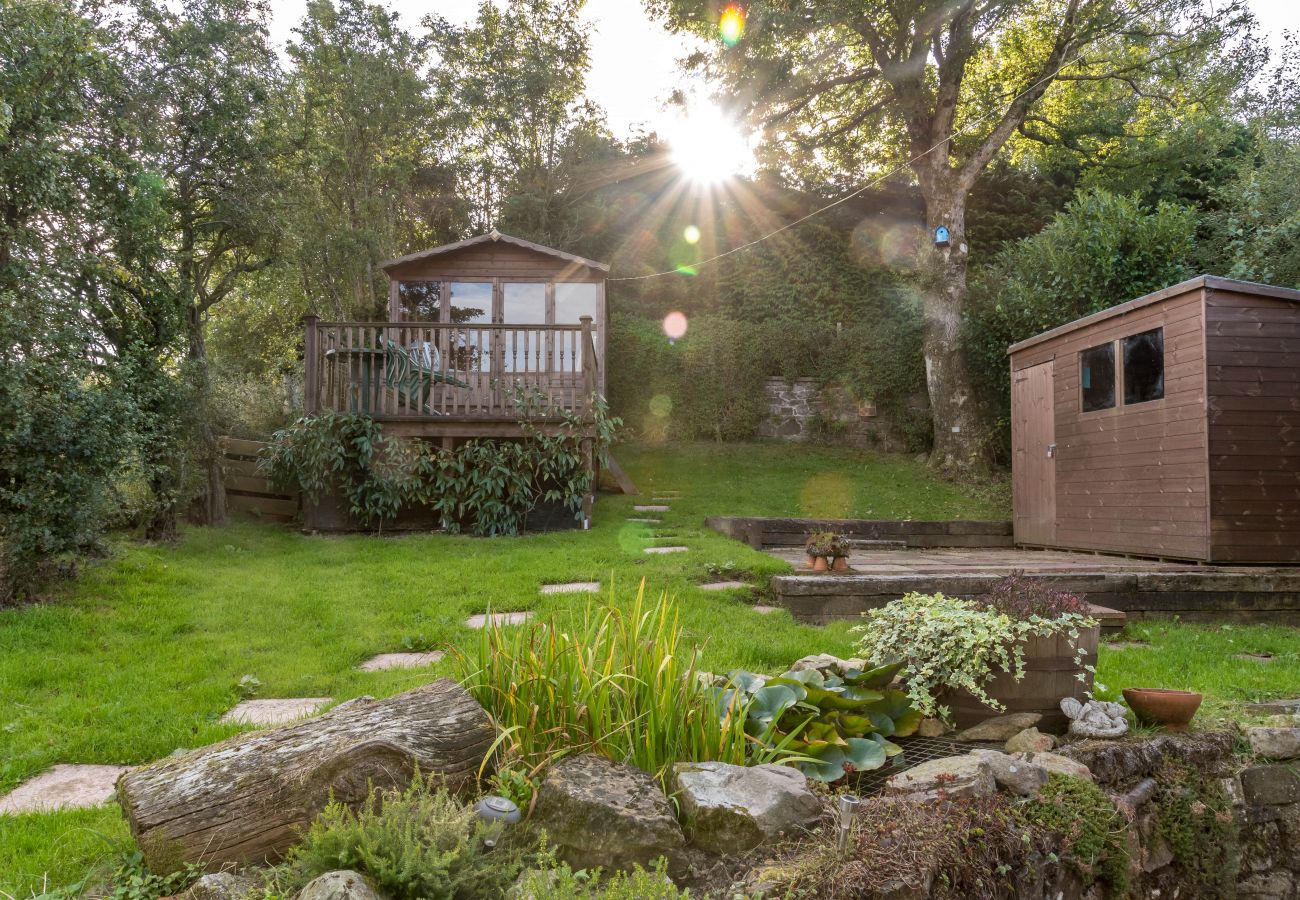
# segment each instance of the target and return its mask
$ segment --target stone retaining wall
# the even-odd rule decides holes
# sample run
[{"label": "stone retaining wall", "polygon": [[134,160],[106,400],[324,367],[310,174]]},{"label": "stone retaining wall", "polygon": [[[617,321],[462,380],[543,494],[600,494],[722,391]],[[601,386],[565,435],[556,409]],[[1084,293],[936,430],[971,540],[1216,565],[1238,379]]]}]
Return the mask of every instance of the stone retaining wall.
[{"label": "stone retaining wall", "polygon": [[[816,441],[857,447],[901,451],[906,449],[904,442],[895,435],[888,421],[878,416],[875,404],[857,400],[847,388],[835,382],[824,384],[817,379],[807,377],[790,379],[779,377],[769,377],[764,384],[764,393],[769,411],[768,417],[758,426],[758,437],[791,441]],[[914,412],[921,413],[928,407],[924,397],[917,397],[909,405]]]}]

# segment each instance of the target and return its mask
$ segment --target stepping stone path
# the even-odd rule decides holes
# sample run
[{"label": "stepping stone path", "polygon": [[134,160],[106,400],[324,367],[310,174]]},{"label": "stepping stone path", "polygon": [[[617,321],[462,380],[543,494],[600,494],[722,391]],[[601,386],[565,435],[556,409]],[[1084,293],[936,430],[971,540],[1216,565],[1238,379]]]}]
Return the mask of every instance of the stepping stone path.
[{"label": "stepping stone path", "polygon": [[490,619],[493,625],[499,626],[512,625],[521,625],[531,617],[532,612],[520,612],[498,613],[489,615],[485,614],[475,614],[466,619],[464,624],[468,627],[474,629],[482,629],[487,625]]},{"label": "stepping stone path", "polygon": [[749,587],[747,583],[739,581],[729,580],[703,584],[699,586],[701,590],[712,591],[719,591]]},{"label": "stepping stone path", "polygon": [[28,812],[41,812],[61,809],[98,807],[114,798],[116,779],[130,767],[104,765],[57,764],[22,784],[8,794],[0,798],[0,814],[14,814]]},{"label": "stepping stone path", "polygon": [[667,546],[665,547],[653,547],[645,548],[644,553],[649,554],[663,554],[685,552],[690,549],[685,546]]},{"label": "stepping stone path", "polygon": [[663,521],[658,518],[630,518],[625,521],[646,524],[659,524]]},{"label": "stepping stone path", "polygon": [[756,605],[750,608],[755,612],[764,615],[774,613],[782,609],[779,607],[767,605]]},{"label": "stepping stone path", "polygon": [[238,704],[221,717],[220,722],[256,725],[274,725],[285,724],[312,715],[331,702],[333,698],[320,697],[316,698],[287,698],[247,700]]},{"label": "stepping stone path", "polygon": [[402,652],[381,654],[365,661],[357,667],[362,671],[377,671],[395,669],[419,668],[433,665],[443,659],[446,654],[442,651],[431,651],[429,652]]},{"label": "stepping stone path", "polygon": [[650,504],[646,505],[634,505],[633,510],[637,512],[667,512],[671,508],[667,505],[657,504]]},{"label": "stepping stone path", "polygon": [[577,582],[575,583],[545,584],[540,587],[540,594],[545,595],[572,593],[600,593],[600,582]]}]

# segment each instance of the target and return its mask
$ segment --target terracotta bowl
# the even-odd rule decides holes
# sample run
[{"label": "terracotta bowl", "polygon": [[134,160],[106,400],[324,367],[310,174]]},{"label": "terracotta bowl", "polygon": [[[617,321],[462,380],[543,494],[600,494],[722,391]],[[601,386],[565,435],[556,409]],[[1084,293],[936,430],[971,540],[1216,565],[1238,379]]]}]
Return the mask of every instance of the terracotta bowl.
[{"label": "terracotta bowl", "polygon": [[1124,689],[1122,695],[1141,723],[1160,725],[1169,731],[1184,732],[1202,702],[1202,695],[1198,693],[1164,689]]}]

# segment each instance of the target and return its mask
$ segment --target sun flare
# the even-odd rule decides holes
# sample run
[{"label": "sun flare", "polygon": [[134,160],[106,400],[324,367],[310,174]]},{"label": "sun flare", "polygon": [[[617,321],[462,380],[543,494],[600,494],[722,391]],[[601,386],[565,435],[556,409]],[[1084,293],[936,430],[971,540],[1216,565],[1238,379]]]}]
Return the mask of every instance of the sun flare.
[{"label": "sun flare", "polygon": [[667,131],[667,137],[674,163],[689,180],[704,184],[712,184],[747,171],[753,164],[752,147],[736,123],[732,121],[716,106],[697,105],[692,107],[674,121]]}]

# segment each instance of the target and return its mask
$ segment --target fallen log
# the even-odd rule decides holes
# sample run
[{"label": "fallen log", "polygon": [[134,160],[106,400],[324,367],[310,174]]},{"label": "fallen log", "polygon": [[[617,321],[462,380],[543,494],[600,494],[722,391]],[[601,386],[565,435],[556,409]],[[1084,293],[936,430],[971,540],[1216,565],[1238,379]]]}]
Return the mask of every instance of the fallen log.
[{"label": "fallen log", "polygon": [[443,777],[450,791],[470,791],[495,734],[486,711],[461,687],[446,677],[428,685],[382,700],[363,698],[345,703],[323,715],[284,726],[238,735],[215,745],[130,770],[118,780],[118,797],[134,836],[151,868],[165,870],[185,862],[257,864],[278,861],[332,797],[353,806],[364,800],[371,785],[380,789],[406,787],[415,772]]}]

